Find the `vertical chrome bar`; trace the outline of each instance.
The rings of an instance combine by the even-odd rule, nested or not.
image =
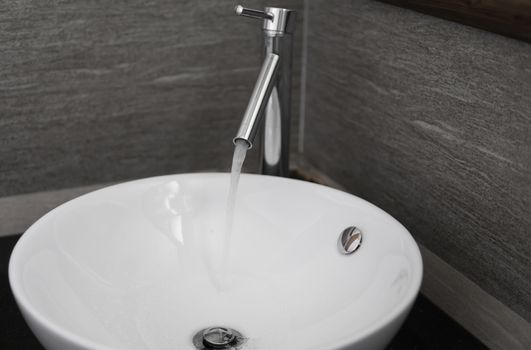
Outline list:
[[[266,56],[272,53],[277,54],[280,58],[276,81],[271,93],[265,112],[263,130],[261,141],[261,173],[269,175],[283,176],[287,177],[289,173],[290,137],[291,111],[291,87],[292,65],[292,36],[290,32],[283,32],[264,30],[264,53]]]

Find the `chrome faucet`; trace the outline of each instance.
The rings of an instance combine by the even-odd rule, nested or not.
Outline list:
[[[291,81],[292,59],[292,35],[295,28],[296,12],[288,9],[269,7],[265,7],[264,11],[255,10],[237,6],[236,11],[237,15],[260,19],[263,19],[264,52],[265,58],[263,64],[239,129],[234,141],[243,140],[252,148],[254,140],[263,119],[263,124],[261,136],[261,174],[281,176],[289,176],[289,147],[291,112]]]

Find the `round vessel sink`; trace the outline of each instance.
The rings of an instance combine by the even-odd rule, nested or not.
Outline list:
[[[402,225],[379,208],[355,196],[323,186],[297,180],[257,175],[241,175],[230,247],[226,250],[225,217],[229,174],[176,174],[145,179],[109,187],[77,198],[51,211],[29,228],[16,245],[9,266],[10,283],[17,302],[29,326],[47,350],[80,349],[124,349],[189,350],[210,348],[272,350],[384,349],[406,317],[418,293],[422,277],[422,261],[416,242]]]

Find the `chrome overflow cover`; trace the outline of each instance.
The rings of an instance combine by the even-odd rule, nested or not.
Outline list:
[[[361,246],[362,240],[362,231],[358,228],[354,226],[350,226],[343,230],[339,237],[338,242],[338,248],[340,253],[344,255],[348,255],[353,253]]]

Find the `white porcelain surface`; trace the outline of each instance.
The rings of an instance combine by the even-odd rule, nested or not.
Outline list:
[[[406,229],[388,214],[360,198],[322,186],[295,180],[244,174],[241,179],[231,249],[231,257],[226,284],[219,286],[225,209],[229,178],[227,174],[184,174],[145,179],[114,186],[82,196],[55,209],[36,222],[20,239],[11,257],[9,274],[12,290],[27,322],[47,349],[135,349],[178,350],[194,349],[190,339],[199,329],[219,325],[235,328],[249,338],[246,349],[302,350],[351,349],[383,349],[403,322],[419,290],[422,273],[422,264],[418,247]],[[341,231],[352,224],[362,229],[364,235],[362,245],[353,255],[345,256],[338,253],[337,240]]]

